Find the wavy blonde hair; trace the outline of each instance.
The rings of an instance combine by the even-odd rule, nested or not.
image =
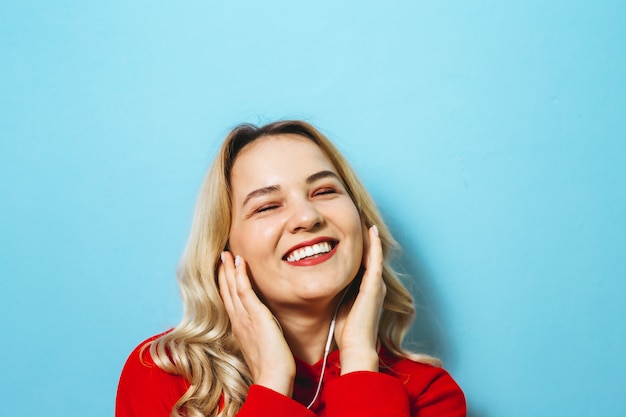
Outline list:
[[[413,298],[389,263],[390,255],[398,246],[370,196],[346,160],[329,140],[311,125],[303,121],[291,120],[271,123],[260,127],[248,124],[238,126],[229,133],[203,182],[196,207],[189,240],[178,270],[178,278],[184,310],[183,319],[177,327],[151,343],[150,352],[157,365],[165,371],[183,377],[190,383],[190,387],[174,406],[170,416],[203,417],[207,416],[232,417],[237,413],[246,398],[248,389],[252,382],[249,370],[230,327],[230,322],[218,291],[217,274],[221,253],[227,245],[231,221],[231,196],[230,173],[238,153],[248,144],[261,137],[294,134],[307,138],[318,145],[334,166],[366,226],[377,225],[383,249],[384,263],[382,276],[387,288],[378,332],[381,343],[395,355],[433,364],[440,365],[438,360],[428,356],[412,353],[402,348],[401,344],[413,320],[415,313]]]

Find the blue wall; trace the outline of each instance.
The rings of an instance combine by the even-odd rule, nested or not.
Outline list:
[[[626,57],[625,2],[511,1],[271,1],[91,2],[61,0],[49,3],[21,0],[0,4],[0,306],[2,313],[0,347],[4,361],[0,375],[0,401],[12,416],[111,416],[118,375],[127,354],[141,340],[178,322],[181,312],[173,273],[186,240],[197,188],[222,136],[236,123],[299,117],[319,125],[347,154],[374,195],[404,248],[401,266],[414,278],[421,316],[411,337],[424,349],[442,357],[467,394],[471,417],[626,416],[626,297],[626,191]]]

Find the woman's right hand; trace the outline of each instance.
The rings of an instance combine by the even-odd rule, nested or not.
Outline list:
[[[222,252],[222,261],[218,271],[218,278],[220,293],[231,322],[232,330],[239,342],[244,357],[251,372],[254,383],[291,397],[295,375],[295,360],[278,324],[269,309],[261,302],[252,288],[246,272],[246,265],[242,258],[238,257],[236,263],[230,252]]]

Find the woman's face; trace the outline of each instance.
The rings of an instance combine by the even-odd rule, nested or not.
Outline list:
[[[316,144],[304,137],[290,134],[260,138],[243,148],[235,160],[231,173],[232,201],[232,218],[229,246],[233,254],[242,256],[248,265],[250,277],[260,296],[273,311],[282,308],[298,308],[311,303],[330,302],[357,275],[363,256],[363,230],[358,211],[343,185],[334,167]]]

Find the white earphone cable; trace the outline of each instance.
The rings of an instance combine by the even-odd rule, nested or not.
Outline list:
[[[327,360],[329,353],[336,321],[334,317],[331,323],[329,333],[327,340],[323,357],[322,367],[320,376],[316,391],[314,396],[310,403],[307,407],[307,410],[311,408],[317,399],[321,390],[323,379],[325,372]]]
[[[338,313],[340,307],[347,293],[352,285],[352,282],[345,290],[336,308],[332,319],[330,325],[330,327],[325,346],[323,358],[321,371],[318,384],[313,398],[310,403],[307,407],[307,410],[311,408],[317,399],[320,393],[326,368],[327,360],[330,350],[333,338],[336,322],[336,317]]]

